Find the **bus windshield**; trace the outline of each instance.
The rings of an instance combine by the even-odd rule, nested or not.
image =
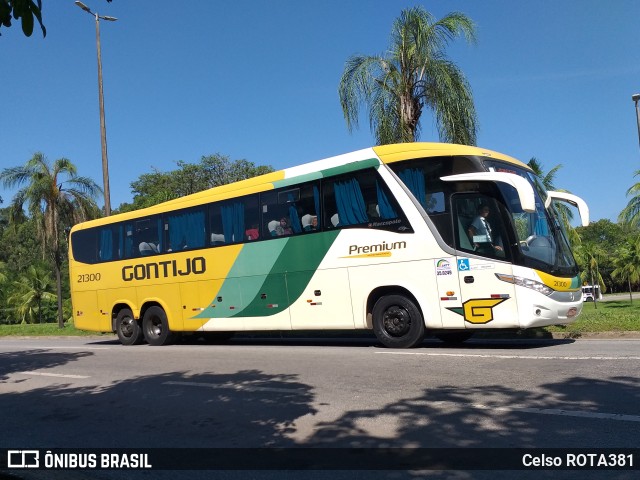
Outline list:
[[[576,263],[569,246],[564,228],[554,208],[546,209],[543,202],[546,197],[546,191],[540,181],[529,171],[515,165],[493,160],[485,159],[484,163],[489,171],[502,172],[516,174],[526,179],[534,188],[536,212],[526,212],[521,209],[517,194],[514,189],[504,184],[497,185],[504,197],[507,208],[512,218],[519,253],[524,265],[560,276],[575,276],[578,272]]]

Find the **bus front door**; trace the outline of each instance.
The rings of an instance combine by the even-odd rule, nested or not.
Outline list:
[[[512,264],[486,259],[458,256],[456,260],[456,266],[460,287],[461,306],[458,311],[464,320],[465,328],[481,329],[502,328],[519,328],[519,323],[515,289],[515,285],[498,279],[498,275],[512,276]]]
[[[515,293],[515,285],[499,279],[512,277],[513,273],[509,245],[511,237],[508,232],[508,213],[497,192],[466,192],[453,195],[451,201],[451,208],[454,220],[454,236],[457,250],[461,253],[455,258],[455,269],[459,283],[459,307],[456,311],[463,318],[465,327],[469,329],[519,327],[518,312]]]

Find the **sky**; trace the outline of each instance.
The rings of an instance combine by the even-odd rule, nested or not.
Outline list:
[[[451,11],[462,11],[477,24],[477,43],[471,46],[460,38],[450,44],[447,54],[465,73],[472,89],[479,120],[478,145],[526,161],[535,156],[547,170],[562,163],[554,184],[587,200],[593,221],[605,218],[615,221],[628,200],[625,191],[635,183],[634,172],[640,169],[640,150],[633,95],[640,92],[640,2],[633,0],[539,0],[534,2],[506,0],[433,0],[420,2],[397,0],[185,0],[180,2],[164,0],[83,0],[94,12],[119,18],[114,22],[100,21],[104,92],[112,209],[133,199],[130,184],[146,172],[174,170],[178,160],[196,164],[204,156],[216,153],[281,169],[375,145],[365,110],[358,131],[348,132],[336,90],[347,58],[354,54],[379,55],[387,50],[392,23],[405,8],[421,4],[438,19]],[[43,16],[48,35],[44,39],[37,25],[31,38],[23,36],[19,23],[0,30],[0,169],[22,165],[39,151],[51,161],[65,156],[78,167],[78,173],[102,184],[95,27],[95,20],[69,0],[43,0]],[[439,141],[430,111],[423,112],[421,141]],[[0,185],[5,207],[16,192]]]

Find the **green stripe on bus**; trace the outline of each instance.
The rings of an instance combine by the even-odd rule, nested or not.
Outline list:
[[[344,165],[306,174],[272,182],[274,189],[300,184],[323,178],[339,175],[372,167],[380,167],[380,161],[374,157],[366,160],[351,162]]]
[[[327,169],[321,171],[321,173],[324,178],[343,174],[371,167],[376,167],[380,166],[380,161],[376,158],[369,159],[355,162],[351,162],[344,165],[339,166]]]
[[[269,316],[283,311],[296,301],[306,288],[310,280],[338,235],[340,231],[331,231],[322,233],[290,237],[280,255],[275,262],[272,269],[258,293],[248,306],[232,316],[252,317]],[[295,273],[295,282],[286,281]],[[291,261],[295,258],[295,263]]]
[[[300,296],[322,260],[340,232],[332,231],[245,244],[240,252],[225,281],[214,299],[209,302],[210,306],[192,318],[204,318],[255,317],[274,315],[284,310]],[[296,282],[287,284],[286,275],[296,271]]]
[[[285,187],[292,185],[296,185],[308,182],[322,178],[321,172],[315,172],[301,175],[286,179],[276,181],[272,182],[274,189]]]
[[[224,282],[218,292],[211,292],[217,296],[209,302],[210,306],[192,318],[226,318],[236,315],[246,304],[248,299],[253,299],[258,293],[267,275],[272,269],[274,263],[286,245],[286,241],[271,240],[267,241],[244,244],[228,273]]]

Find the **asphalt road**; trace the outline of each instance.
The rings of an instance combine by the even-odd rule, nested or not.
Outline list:
[[[123,347],[109,337],[71,338],[0,338],[0,448],[16,449],[97,448],[253,448],[264,447],[387,448],[640,448],[640,340],[473,340],[461,347],[447,347],[434,339],[413,350],[392,350],[379,347],[373,339],[241,339],[224,345],[180,344],[164,347]],[[445,472],[363,471],[335,472],[323,477],[321,472],[249,472],[243,471],[189,472],[188,478],[431,478],[636,478],[637,471],[575,472],[541,470],[530,472],[449,471]],[[118,479],[123,478],[180,478],[179,472],[133,472],[115,471],[75,472],[17,472],[24,478]]]

